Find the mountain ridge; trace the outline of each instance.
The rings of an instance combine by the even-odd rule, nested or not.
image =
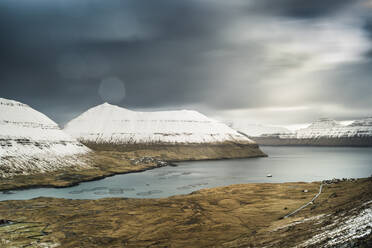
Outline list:
[[[372,146],[372,117],[368,117],[363,119],[355,121],[348,125],[342,125],[336,121],[328,118],[322,118],[315,121],[309,126],[306,128],[300,129],[293,133],[289,134],[284,133],[270,134],[265,134],[253,138],[258,144],[265,145],[304,145],[327,146]]]
[[[66,124],[64,130],[71,135],[79,140],[84,142],[113,143],[206,143],[240,142],[244,143],[253,144],[254,142],[221,122],[215,121],[196,111],[192,110],[161,111],[151,112],[139,112],[130,110],[113,105],[105,103],[88,110]]]

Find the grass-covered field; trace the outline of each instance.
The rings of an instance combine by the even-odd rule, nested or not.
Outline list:
[[[204,247],[295,247],[322,247],[330,242],[340,240],[344,243],[349,242],[350,247],[369,247],[371,239],[372,180],[368,178],[354,181],[346,181],[324,185],[323,191],[314,203],[289,218],[280,218],[311,200],[319,190],[320,183],[245,184],[201,190],[188,195],[177,196],[161,199],[135,199],[109,198],[97,200],[75,200],[48,198],[40,198],[24,201],[12,201],[0,202],[0,218],[20,223],[20,230],[17,234],[13,231],[17,226],[0,226],[0,236],[5,247],[11,247],[30,242],[35,247],[49,247],[44,245],[60,245],[60,247]],[[365,235],[353,243],[342,239],[346,237],[349,240],[360,234]],[[29,237],[41,232],[42,228],[45,233],[36,240]]]

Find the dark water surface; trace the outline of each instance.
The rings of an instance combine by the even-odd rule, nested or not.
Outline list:
[[[107,197],[120,197],[153,198],[164,197],[181,194],[186,194],[199,189],[242,183],[287,182],[303,181],[308,182],[335,178],[354,178],[367,177],[372,174],[372,148],[326,147],[262,147],[263,151],[267,153],[270,157],[264,158],[187,162],[178,163],[178,167],[165,167],[143,172],[119,175],[95,181],[82,183],[80,185],[66,188],[42,188],[13,191],[9,194],[0,193],[0,200],[29,199],[41,196],[76,199],[95,199]],[[267,174],[272,174],[272,177],[267,177]]]

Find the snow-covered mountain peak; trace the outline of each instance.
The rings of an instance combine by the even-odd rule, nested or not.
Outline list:
[[[90,109],[71,121],[65,127],[65,131],[75,137],[82,141],[92,142],[127,143],[208,143],[215,142],[236,141],[249,143],[253,142],[221,122],[211,119],[196,111],[190,110],[163,111],[147,112],[132,111],[118,106],[108,104],[103,104]]]
[[[14,100],[4,99],[6,98],[0,98],[0,105],[16,106],[28,106],[25,104],[21,103]]]
[[[103,108],[105,109],[118,108],[119,106],[111,104],[107,102],[105,102],[101,104],[94,107],[92,108]]]
[[[291,133],[291,131],[283,127],[258,124],[254,124],[246,123],[243,121],[236,121],[232,123],[232,127],[237,130],[247,135],[252,137],[256,137],[265,134],[287,134]]]
[[[111,104],[107,102],[103,103],[89,109],[97,109],[95,108],[100,109],[108,109],[119,108],[119,106]]]
[[[55,122],[50,119],[45,115],[33,109],[27,105],[13,100],[9,100],[2,98],[0,100],[0,136],[14,136],[49,140],[52,139],[58,139],[71,140],[71,137],[64,133],[60,131],[58,126]],[[45,131],[49,129],[49,132]]]
[[[301,129],[300,129],[296,132],[297,136],[297,138],[315,138],[324,136],[328,136],[339,135],[339,129],[343,127],[342,125],[341,125],[336,121],[332,119],[328,118],[320,118],[312,123],[309,127]]]
[[[6,168],[3,170],[0,169],[0,178],[4,170],[10,172],[15,171],[23,173],[27,173],[33,170],[40,172],[52,169],[55,169],[69,165],[69,159],[64,157],[88,152],[90,150],[81,144],[75,139],[61,130],[56,123],[43,114],[33,109],[27,105],[16,101],[0,98],[0,168]],[[73,159],[74,163],[77,160]]]
[[[343,138],[368,137],[372,137],[372,117],[367,118],[355,121],[348,125],[342,125],[336,121],[332,119],[326,118],[322,118],[312,123],[309,127],[297,130],[294,134],[281,134],[277,137],[288,139],[306,139],[329,138]]]
[[[332,119],[328,118],[321,118],[311,123],[311,125],[305,129],[312,129],[317,128],[315,129],[330,128],[340,126],[340,124],[336,121]]]
[[[372,117],[368,117],[360,120],[357,120],[352,123],[349,125],[347,126],[352,127],[371,127],[372,129]]]
[[[314,122],[308,127],[300,129],[293,133],[289,134],[282,133],[280,134],[264,135],[256,138],[256,140],[259,144],[266,145],[303,145],[326,146],[372,146],[372,117],[367,118],[355,121],[350,124],[350,121],[344,121],[338,122],[332,119],[324,118],[318,120]]]
[[[107,120],[126,121],[134,120],[138,121],[142,120],[143,121],[178,121],[176,120],[183,121],[191,120],[198,121],[213,121],[197,111],[191,110],[162,111],[147,112],[133,111],[119,106],[106,103],[93,107],[88,110],[73,120],[74,121],[80,121],[95,118],[99,116],[106,118],[99,118],[103,121]],[[68,123],[65,128],[68,129]]]

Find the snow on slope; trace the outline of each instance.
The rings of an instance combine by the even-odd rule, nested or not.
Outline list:
[[[301,139],[302,138],[308,138],[327,137],[332,137],[340,135],[342,132],[342,126],[334,120],[332,119],[325,118],[321,118],[312,123],[309,127],[302,129],[298,130],[296,133],[297,138]]]
[[[357,245],[353,246],[352,244],[359,239],[366,237],[371,234],[372,230],[372,201],[370,201],[365,203],[359,208],[352,209],[347,215],[340,216],[336,215],[333,218],[335,219],[329,225],[322,227],[322,232],[305,241],[297,247],[360,247]],[[368,206],[364,209],[360,209],[364,207],[364,206]]]
[[[90,109],[68,123],[65,127],[65,131],[82,142],[110,143],[119,144],[154,143],[217,143],[224,142],[255,143],[221,122],[210,119],[203,115],[195,111],[186,110],[176,111],[140,112],[133,111],[106,103]]]
[[[239,122],[234,122],[232,125],[233,128],[249,136],[255,137],[259,136],[263,134],[279,134],[279,133],[283,134],[287,133],[291,133],[291,131],[283,127],[271,126],[256,124],[247,124]]]
[[[59,128],[58,125],[43,114],[29,107],[29,106],[16,101],[0,98],[0,176],[8,176],[14,174],[26,174],[34,172],[43,172],[57,169],[66,166],[71,166],[81,162],[78,158],[74,157],[74,155],[88,152],[90,150],[78,142]]]
[[[278,136],[281,138],[304,139],[329,138],[342,138],[365,137],[372,137],[372,118],[370,117],[364,119],[355,121],[348,125],[342,125],[336,121],[331,119],[326,118],[322,118],[312,123],[309,127],[301,129],[296,132],[292,134],[287,134],[283,133]],[[264,136],[270,136],[269,134]]]
[[[372,137],[372,118],[368,118],[361,120],[355,121],[349,125],[344,126],[335,121],[330,119],[323,118],[313,123],[307,128],[298,130],[297,133],[297,138],[301,139],[302,138],[316,138],[320,137],[333,138],[342,138],[363,137]]]

